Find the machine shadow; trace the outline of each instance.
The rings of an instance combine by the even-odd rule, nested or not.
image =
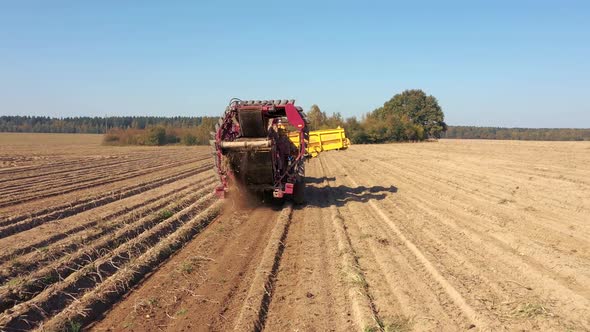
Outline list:
[[[307,176],[305,179],[306,184],[322,184],[325,180],[328,181],[335,181],[336,178],[334,177],[324,177],[320,178],[312,177]]]
[[[305,177],[307,185],[305,191],[306,203],[302,207],[308,206],[327,207],[334,205],[340,207],[351,201],[358,202],[367,202],[371,200],[381,200],[388,196],[388,194],[397,193],[398,188],[392,185],[387,187],[381,186],[364,187],[366,186],[350,187],[342,185],[336,186],[318,186],[313,184],[322,184],[326,178]],[[326,180],[335,181],[334,176]]]

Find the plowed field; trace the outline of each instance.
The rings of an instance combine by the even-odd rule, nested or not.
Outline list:
[[[42,330],[143,331],[257,330],[282,331],[539,330],[590,331],[590,143],[443,140],[429,143],[353,146],[345,151],[326,152],[307,163],[306,205],[296,206],[214,199],[212,192],[215,182],[208,147],[103,147],[99,136],[0,134],[0,331]]]

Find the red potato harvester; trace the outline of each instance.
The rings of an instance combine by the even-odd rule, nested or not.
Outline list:
[[[295,106],[294,100],[243,101],[233,98],[216,126],[215,139],[211,140],[216,168],[221,183],[214,191],[221,198],[225,197],[230,187],[234,190],[246,190],[257,193],[270,194],[277,199],[290,198],[297,204],[304,203],[306,145],[309,140],[308,128],[302,108]],[[300,144],[295,145],[289,138],[289,134],[297,133]]]

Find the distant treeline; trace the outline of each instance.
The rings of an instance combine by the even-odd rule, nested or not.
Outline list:
[[[508,140],[532,140],[555,141],[590,141],[590,129],[553,128],[511,128],[489,127],[461,126],[449,126],[444,136],[446,138],[469,139],[485,139]]]
[[[200,125],[189,127],[178,127],[162,125],[153,126],[143,129],[139,129],[129,128],[125,129],[117,128],[110,129],[104,136],[103,143],[107,145],[147,145],[149,146],[175,144],[190,145],[208,145],[211,137],[210,133],[214,130],[215,123],[217,122],[217,118],[208,117],[203,119]]]
[[[0,132],[24,132],[47,133],[85,133],[104,134],[113,129],[138,129],[142,130],[150,127],[159,126],[179,128],[186,128],[200,126],[206,117],[159,117],[145,116],[79,117],[54,118],[38,116],[0,116]]]
[[[420,141],[433,138],[486,139],[509,140],[586,141],[590,141],[590,129],[512,128],[461,126],[447,126],[444,121],[444,113],[433,96],[428,96],[421,90],[407,90],[395,96],[381,107],[364,115],[359,119],[353,117],[345,119],[337,112],[329,116],[320,110],[317,105],[313,105],[307,114],[311,130],[343,127],[352,142],[358,144],[403,141]],[[170,144],[203,145],[208,144],[210,133],[213,129],[218,117],[162,117],[140,116],[116,117],[78,117],[56,118],[33,116],[0,116],[0,132],[71,133],[87,133],[106,134],[104,138],[105,144],[118,145],[161,145]]]

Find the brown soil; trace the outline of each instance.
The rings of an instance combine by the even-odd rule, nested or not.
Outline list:
[[[192,201],[191,193],[208,188],[212,174],[207,168],[177,179],[173,174],[205,166],[206,149],[168,148],[148,150],[142,148],[107,151],[89,142],[86,150],[55,148],[59,157],[50,161],[40,152],[25,153],[23,145],[13,144],[1,158],[18,164],[0,170],[0,176],[22,178],[1,186],[12,190],[28,179],[48,190],[60,191],[51,183],[77,184],[65,174],[91,180],[97,155],[110,153],[115,157],[103,160],[106,169],[118,166],[134,171],[151,155],[156,168],[160,152],[162,165],[179,165],[140,176],[148,180],[170,177],[169,183],[60,218],[48,217],[43,223],[0,239],[5,261],[0,262],[0,300],[19,298],[23,302],[0,313],[0,330],[28,326],[54,328],[80,323],[95,331],[295,330],[314,331],[371,330],[375,331],[474,330],[590,330],[590,258],[590,143],[443,140],[432,143],[352,146],[349,150],[325,153],[307,164],[306,206],[237,205],[228,200],[218,217],[207,222],[199,207],[168,208],[175,201]],[[1,228],[33,217],[17,220],[27,208],[32,214],[56,203],[103,197],[103,193],[136,185],[139,178],[120,179],[95,190],[78,190],[2,208]],[[45,280],[39,272],[67,264],[82,251],[128,230],[134,235],[107,247],[65,279]],[[77,300],[50,304],[52,289],[79,284],[94,285],[89,289],[72,291]],[[15,296],[13,291],[39,284],[37,280],[48,283],[36,293]],[[105,277],[84,280],[89,265],[98,269]],[[153,215],[169,208],[170,218],[158,221]],[[47,308],[54,317],[45,317],[34,308]],[[191,216],[181,224],[173,221],[184,213]],[[67,233],[85,239],[80,247]],[[133,225],[146,222],[146,229],[140,231]],[[191,150],[195,161],[182,159]],[[107,294],[125,294],[121,299]],[[133,247],[140,242],[148,247]],[[27,318],[17,315],[28,311]],[[113,172],[115,178],[125,172]]]
[[[207,329],[224,330],[232,328],[248,292],[250,284],[256,273],[256,268],[260,260],[279,213],[270,207],[261,206],[240,211],[235,211],[230,207],[210,226],[170,260],[128,297],[121,302],[108,314],[106,319],[95,325],[92,329],[115,331],[125,328],[132,331],[142,331],[157,327],[172,331],[191,331],[195,329]]]

